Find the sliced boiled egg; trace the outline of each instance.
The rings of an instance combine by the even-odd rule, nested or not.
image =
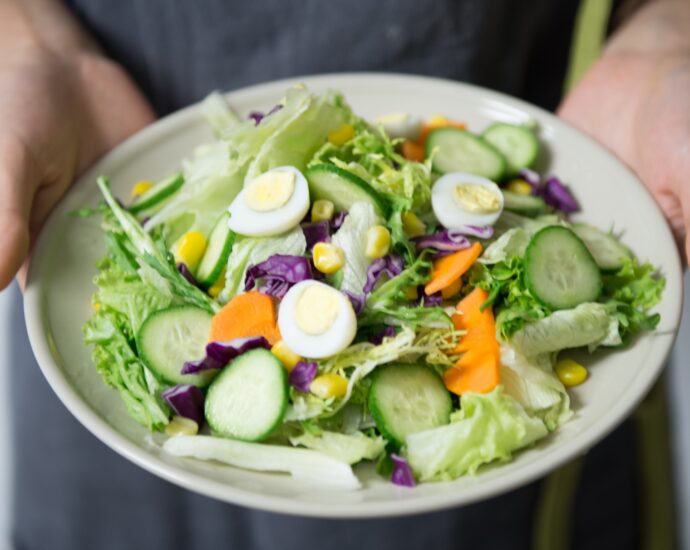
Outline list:
[[[468,225],[482,226],[494,224],[502,213],[504,201],[502,192],[497,184],[486,178],[468,173],[455,172],[446,174],[437,180],[432,189],[432,207],[438,221],[448,229],[461,229]]]
[[[423,124],[422,119],[406,113],[397,112],[379,116],[375,120],[376,124],[382,126],[386,133],[391,138],[402,138],[410,140],[416,140],[420,134]]]
[[[268,236],[281,234],[299,224],[309,210],[310,202],[308,185],[304,176],[297,168],[290,166],[283,166],[271,170],[250,181],[235,198],[229,208],[230,216],[228,224],[230,229],[238,234],[248,236]]]
[[[357,326],[356,316],[350,301],[346,295],[324,283],[312,280],[307,280],[294,285],[287,293],[280,304],[278,316],[278,325],[282,338],[289,349],[301,356],[316,359],[328,357],[336,354],[348,347],[355,337]]]

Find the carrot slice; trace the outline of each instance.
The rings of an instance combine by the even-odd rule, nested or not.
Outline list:
[[[425,287],[425,294],[430,295],[450,286],[458,280],[463,274],[469,270],[472,265],[480,255],[482,251],[482,246],[479,242],[475,242],[471,247],[441,258],[434,262],[431,279]]]
[[[452,317],[456,329],[466,331],[457,346],[448,353],[455,354],[463,354],[453,367],[444,372],[444,381],[448,390],[460,395],[467,392],[473,392],[484,393],[492,390],[500,381],[500,350],[496,335],[495,320],[490,306],[481,311],[481,307],[488,297],[488,293],[482,289],[476,288],[456,305],[457,313]]]
[[[416,142],[409,140],[407,140],[402,143],[402,155],[407,159],[413,161],[419,162],[423,162],[425,158],[425,150],[423,146]]]
[[[462,286],[462,281],[459,277],[456,281],[441,291],[443,299],[449,299],[456,295],[460,290]]]
[[[444,374],[444,382],[448,390],[459,395],[469,392],[484,393],[488,393],[499,383],[500,375],[500,366],[498,354],[489,353],[481,355],[471,365],[459,367],[455,366],[448,369]]]
[[[479,308],[489,297],[488,292],[478,287],[475,288],[457,304],[456,309],[457,313],[452,316],[457,330],[463,330],[471,328],[480,322],[482,313]]]
[[[228,341],[236,338],[254,336],[264,336],[272,345],[281,339],[276,320],[275,304],[272,298],[255,291],[238,294],[224,306],[212,319],[209,341]]]

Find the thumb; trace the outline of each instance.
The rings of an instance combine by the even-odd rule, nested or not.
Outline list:
[[[35,187],[35,177],[32,158],[29,151],[20,140],[9,137],[1,137],[0,142],[0,259],[0,289],[4,289],[12,280],[28,254],[30,245],[29,218]]]

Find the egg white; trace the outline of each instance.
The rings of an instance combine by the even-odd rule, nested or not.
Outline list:
[[[342,351],[350,345],[355,336],[357,328],[356,316],[349,299],[345,294],[323,283],[312,280],[306,280],[296,284],[287,293],[280,303],[278,315],[278,325],[282,338],[290,350],[304,357],[317,359],[329,357]],[[296,321],[296,308],[303,291],[314,285],[319,285],[327,288],[336,295],[340,305],[338,314],[329,328],[321,334],[310,334],[302,330]]]
[[[283,171],[288,171],[295,174],[294,191],[286,203],[282,206],[276,209],[268,211],[257,211],[251,208],[245,200],[246,187],[236,196],[228,209],[230,214],[228,225],[231,230],[238,234],[246,236],[259,237],[277,235],[285,232],[299,224],[309,210],[310,204],[309,190],[307,181],[303,174],[296,168],[292,166],[282,166],[271,170],[270,172]]]
[[[499,218],[503,210],[504,202],[503,195],[497,184],[486,178],[472,174],[459,172],[447,173],[438,179],[433,186],[431,200],[434,213],[439,222],[448,229],[461,229],[468,225],[482,226],[487,225],[493,225]],[[462,183],[479,185],[495,193],[499,199],[500,207],[494,212],[482,214],[468,211],[462,208],[456,201],[453,195],[455,186]]]

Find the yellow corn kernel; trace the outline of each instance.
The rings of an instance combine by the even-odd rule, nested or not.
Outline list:
[[[314,202],[312,206],[311,215],[311,221],[314,222],[325,221],[329,221],[333,217],[334,211],[334,205],[331,201],[323,199],[319,199]]]
[[[315,378],[310,385],[310,392],[323,399],[326,399],[332,397],[340,397],[344,396],[347,390],[348,384],[347,380],[343,377],[335,373],[325,373]]]
[[[213,298],[217,298],[221,291],[224,289],[226,281],[226,268],[224,267],[221,273],[218,278],[213,284],[212,286],[208,288],[208,294]]]
[[[426,225],[424,223],[417,215],[410,211],[402,213],[401,217],[404,230],[408,237],[416,237],[424,234],[426,229]]]
[[[427,121],[427,125],[436,127],[437,126],[444,126],[448,124],[450,120],[446,117],[440,114],[435,114]]]
[[[93,312],[96,313],[100,311],[101,307],[102,307],[100,303],[96,302],[94,302],[91,304]]]
[[[315,268],[324,274],[331,274],[336,272],[343,267],[345,260],[345,256],[343,250],[338,246],[331,243],[319,242],[313,247],[313,259]]]
[[[175,257],[176,261],[185,263],[189,269],[193,272],[204,254],[207,244],[206,239],[202,233],[198,231],[191,231],[184,234],[177,243]]]
[[[418,291],[416,286],[410,286],[405,289],[405,296],[407,300],[411,301],[415,301],[419,298]]]
[[[562,359],[555,364],[555,372],[562,383],[566,386],[575,386],[584,382],[588,376],[588,371],[584,366],[571,359]]]
[[[458,278],[457,280],[445,288],[441,290],[443,300],[444,299],[449,299],[456,295],[460,291],[462,284],[462,278]]]
[[[135,183],[131,190],[132,197],[136,197],[143,194],[154,186],[153,182],[146,180],[142,180]]]
[[[382,225],[377,225],[369,228],[366,234],[366,238],[365,255],[371,259],[378,259],[388,254],[391,244],[391,236],[389,230]]]
[[[346,123],[341,126],[336,130],[328,134],[328,141],[332,144],[336,146],[340,146],[350,140],[354,135],[354,127],[351,125]]]
[[[512,192],[523,195],[530,195],[532,192],[532,186],[528,182],[523,179],[518,178],[510,181],[507,185],[507,189]]]
[[[195,436],[198,432],[198,425],[194,420],[180,416],[174,416],[166,427],[165,431],[166,435],[173,437],[179,435]]]
[[[305,359],[292,351],[282,339],[274,344],[270,350],[281,362],[286,368],[288,372],[291,372],[297,364],[299,362]]]

